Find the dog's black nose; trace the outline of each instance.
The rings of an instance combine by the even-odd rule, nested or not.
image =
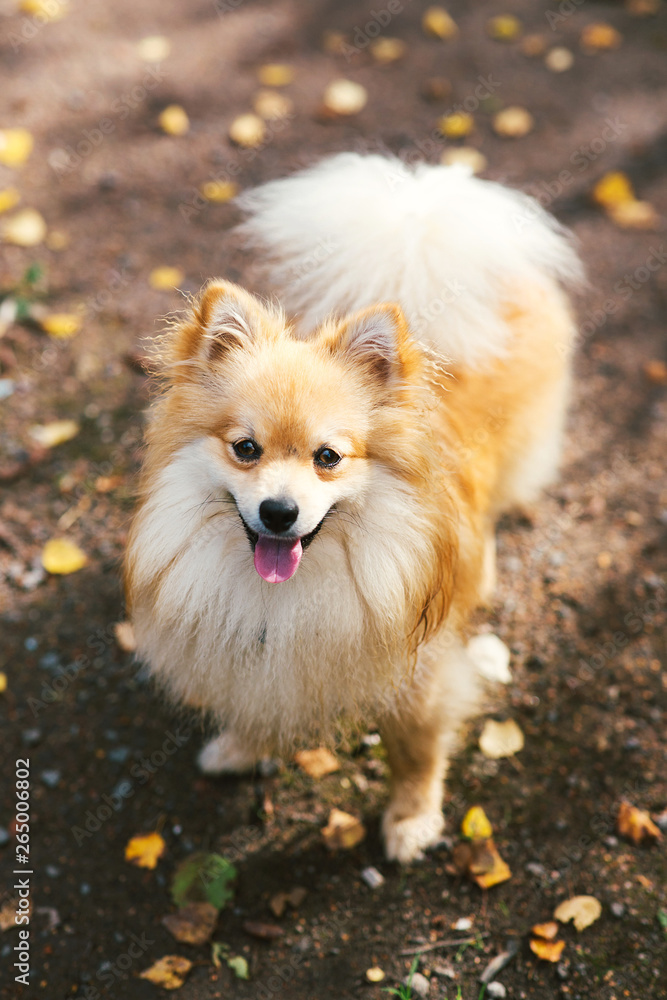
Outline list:
[[[286,531],[294,524],[298,517],[299,511],[298,506],[290,500],[284,500],[266,499],[260,504],[259,513],[262,522],[267,529],[275,533],[281,533]]]

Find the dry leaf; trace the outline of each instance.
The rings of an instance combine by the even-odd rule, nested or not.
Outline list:
[[[194,902],[186,905],[174,914],[170,914],[162,918],[162,923],[178,942],[196,945],[202,945],[210,939],[216,924],[218,916],[218,910],[209,902]]]
[[[154,269],[150,272],[149,279],[149,283],[152,288],[159,290],[170,290],[179,287],[184,279],[184,274],[180,268],[171,266],[162,266]]]
[[[399,60],[405,55],[406,48],[405,44],[401,39],[388,37],[382,37],[374,40],[369,47],[370,54],[375,61],[383,65],[389,64]]]
[[[172,990],[181,988],[185,982],[185,977],[192,967],[192,962],[181,956],[168,955],[160,959],[149,968],[140,973],[140,978],[143,978],[164,989]]]
[[[587,25],[582,32],[580,40],[583,48],[590,51],[609,50],[617,49],[622,43],[623,37],[617,30],[607,23],[600,22]]]
[[[422,20],[422,25],[423,29],[427,34],[437,38],[445,40],[455,37],[458,33],[458,27],[450,15],[444,8],[437,6],[432,6],[425,11]]]
[[[40,322],[43,330],[52,337],[58,339],[68,339],[74,336],[81,330],[82,324],[82,317],[76,314],[64,313],[51,313],[42,318]]]
[[[626,175],[619,171],[605,173],[595,185],[592,192],[592,198],[598,204],[606,208],[626,202],[635,201],[635,195],[630,181]]]
[[[600,917],[602,910],[601,904],[595,897],[587,895],[573,897],[561,903],[554,912],[554,918],[562,923],[566,923],[573,919],[576,930],[581,931],[593,923]]]
[[[488,167],[488,162],[485,156],[478,150],[472,147],[466,146],[461,147],[456,147],[446,150],[442,153],[440,162],[444,165],[461,165],[467,168],[474,174],[483,172]]]
[[[468,874],[481,888],[488,889],[511,878],[511,871],[509,867],[499,854],[492,838],[484,842],[476,842],[484,846],[478,853],[474,851],[475,846],[473,842],[473,853]]]
[[[643,370],[646,377],[651,381],[659,385],[667,385],[667,365],[664,361],[657,359],[653,359],[643,364]]]
[[[464,112],[458,112],[444,116],[438,121],[438,130],[446,137],[452,139],[462,138],[470,134],[475,129],[475,124],[472,115]]]
[[[48,541],[42,550],[41,559],[42,565],[47,572],[57,575],[66,575],[76,572],[84,567],[87,563],[87,556],[76,544],[66,539],[61,538]]]
[[[646,839],[658,841],[662,839],[662,834],[660,830],[653,822],[648,813],[624,801],[620,806],[617,818],[617,829],[620,835],[629,839],[637,846]]]
[[[293,110],[293,102],[287,97],[274,90],[260,90],[256,95],[253,102],[253,106],[256,113],[264,120],[273,120],[283,118],[291,114]]]
[[[366,837],[366,830],[362,823],[355,817],[335,808],[330,811],[327,826],[321,830],[326,846],[331,850],[352,848],[361,842]]]
[[[366,970],[366,978],[369,982],[376,983],[383,981],[385,978],[385,974],[383,970],[376,966]]]
[[[239,116],[231,123],[228,134],[232,142],[242,147],[249,148],[256,148],[262,144],[266,136],[266,127],[262,118],[255,114],[248,113]]]
[[[615,223],[622,228],[632,228],[650,230],[656,229],[660,218],[653,205],[646,201],[634,200],[612,206],[607,209],[608,214]]]
[[[551,941],[555,939],[559,932],[559,927],[557,921],[550,921],[548,922],[534,925],[532,929],[532,934],[540,938]]]
[[[484,811],[481,806],[474,806],[468,810],[462,822],[461,829],[461,833],[470,840],[487,839],[491,837],[493,833],[493,828]]]
[[[116,641],[120,649],[126,652],[134,652],[136,649],[136,640],[132,624],[128,621],[123,621],[115,624],[114,631]]]
[[[10,210],[16,206],[19,203],[21,196],[18,190],[14,188],[8,188],[6,189],[0,190],[0,214]]]
[[[367,103],[368,93],[362,85],[347,79],[341,78],[333,81],[326,87],[323,97],[323,105],[324,111],[336,116],[347,116],[359,113]]]
[[[340,768],[340,764],[335,755],[325,747],[319,747],[311,750],[303,750],[296,753],[294,759],[298,766],[313,778],[318,779],[328,774],[338,771]]]
[[[125,849],[124,859],[139,867],[153,869],[157,866],[158,861],[164,853],[166,845],[161,835],[156,832],[144,835],[138,835],[130,839]]]
[[[479,740],[479,746],[482,752],[487,758],[496,759],[512,756],[523,749],[525,741],[523,732],[514,720],[509,719],[503,722],[498,722],[494,720],[487,720],[485,724]]]
[[[32,152],[34,141],[32,134],[24,128],[10,128],[0,130],[0,164],[13,168],[21,166],[28,158]]]
[[[558,73],[567,71],[571,68],[574,62],[574,55],[570,50],[564,47],[555,47],[548,52],[544,61],[546,66],[550,71]]]
[[[547,941],[539,939],[530,939],[530,947],[534,954],[540,959],[554,963],[558,963],[565,947],[565,941],[561,940],[557,941]]]
[[[163,131],[169,135],[178,136],[186,135],[190,128],[190,124],[188,116],[185,110],[179,105],[168,105],[158,116],[158,122]]]
[[[171,51],[171,41],[166,36],[160,35],[152,35],[142,38],[137,44],[137,52],[140,58],[145,61],[159,63],[168,57]]]
[[[286,64],[276,63],[269,63],[258,68],[258,77],[259,81],[263,86],[270,87],[280,87],[288,85],[294,78],[294,71],[292,67]]]
[[[64,420],[53,421],[43,425],[35,425],[29,429],[29,434],[37,443],[46,448],[54,447],[60,444],[70,440],[77,436],[80,430],[80,426],[76,421],[66,419]]]
[[[224,203],[229,201],[237,195],[239,190],[238,185],[230,181],[221,181],[214,180],[203,183],[200,187],[200,191],[204,198],[215,203]]]
[[[284,935],[284,929],[278,925],[264,922],[247,920],[243,922],[243,929],[252,936],[262,940],[274,940]]]
[[[498,15],[487,21],[487,31],[490,36],[496,40],[503,41],[512,41],[520,35],[522,30],[522,25],[518,18],[512,15]]]
[[[502,137],[517,138],[523,137],[531,132],[534,126],[534,120],[532,116],[526,109],[519,106],[512,106],[504,109],[496,114],[493,119],[493,127],[495,132]]]
[[[26,208],[5,219],[2,226],[2,236],[5,241],[23,247],[32,247],[40,244],[44,240],[47,230],[46,224],[42,216],[36,209]]]
[[[296,887],[288,892],[283,892],[275,894],[270,900],[269,905],[272,911],[276,917],[280,917],[284,912],[287,904],[296,909],[301,905],[307,894],[307,890],[302,887]]]

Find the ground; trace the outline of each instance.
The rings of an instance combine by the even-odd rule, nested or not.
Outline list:
[[[377,1000],[406,975],[419,944],[471,936],[449,928],[461,917],[472,918],[474,943],[425,952],[418,968],[431,979],[430,997],[478,998],[480,970],[513,939],[518,954],[497,977],[510,997],[667,998],[667,865],[664,842],[636,846],[617,835],[616,814],[623,798],[659,818],[667,806],[667,752],[664,735],[667,575],[667,403],[662,315],[667,289],[664,220],[667,211],[665,57],[667,26],[659,3],[527,2],[447,4],[460,33],[448,42],[426,36],[421,26],[424,2],[278,2],[185,0],[77,4],[46,0],[42,9],[63,17],[45,22],[38,5],[3,3],[0,32],[2,127],[26,126],[35,138],[35,150],[22,168],[0,167],[0,190],[12,187],[47,220],[47,240],[31,248],[3,245],[0,292],[23,301],[34,317],[16,323],[1,313],[2,414],[0,596],[3,614],[2,774],[2,906],[14,899],[14,762],[30,758],[32,901],[30,986],[12,981],[16,927],[0,935],[2,998],[151,997],[161,993],[137,974],[165,954],[185,955],[195,964],[177,995],[187,1000],[221,997]],[[511,647],[513,679],[495,715],[515,718],[526,736],[525,749],[510,759],[490,761],[477,749],[481,720],[466,734],[451,773],[445,810],[451,839],[470,805],[483,805],[513,878],[486,892],[450,872],[450,841],[405,871],[384,862],[378,830],[387,774],[381,747],[362,744],[341,756],[341,770],[315,782],[291,763],[250,779],[206,780],[194,766],[204,731],[162,701],[115,639],[114,624],[124,619],[119,569],[131,511],[149,388],[138,357],[182,298],[148,284],[153,267],[177,266],[187,293],[215,274],[253,284],[252,266],[228,232],[238,216],[233,206],[202,200],[198,186],[211,179],[235,180],[241,188],[281,175],[330,151],[383,148],[436,162],[448,143],[436,129],[438,118],[464,102],[476,125],[467,141],[487,157],[486,176],[532,192],[576,233],[590,282],[576,300],[579,340],[562,478],[530,513],[499,525],[499,588],[492,610],[478,618]],[[249,962],[249,982],[211,963],[210,946],[179,945],[160,922],[173,909],[168,887],[176,864],[195,850],[214,850],[234,859],[239,872],[234,903],[221,913],[214,937]],[[277,61],[294,67],[294,81],[285,88],[295,108],[258,150],[236,148],[227,138],[230,122],[253,105],[259,65]],[[585,931],[561,930],[566,946],[560,965],[537,960],[528,946],[530,928],[571,895],[597,896],[603,915]],[[619,227],[589,196],[600,176],[620,169],[658,214],[649,229]],[[504,43],[489,37],[486,22],[499,12],[518,15],[524,31],[575,54],[571,69],[557,74],[523,51],[521,38]],[[358,115],[326,121],[317,113],[325,84],[342,75],[367,87],[368,103]],[[319,834],[333,804],[364,819],[369,834],[359,847],[332,855]],[[40,552],[53,536],[75,541],[89,558],[81,571],[59,577],[40,571]],[[132,867],[122,854],[132,835],[159,829],[168,848],[154,870]],[[535,128],[523,138],[501,138],[492,127],[494,112],[516,104],[531,111]],[[37,447],[28,429],[55,419],[77,420],[79,435],[49,450]],[[39,327],[40,307],[48,313],[76,313],[84,322],[75,338],[54,340]],[[407,43],[403,60],[381,67],[368,53],[378,28]],[[609,51],[584,52],[580,33],[597,21],[619,31],[621,45]],[[156,118],[169,103],[186,108],[191,128],[186,136],[165,135]],[[149,35],[167,35],[172,51],[159,65],[139,59],[136,42]],[[297,886],[308,889],[304,901],[277,920],[267,906],[272,895]],[[281,924],[283,937],[260,941],[242,929],[247,919]],[[448,77],[452,91],[429,101],[423,90],[431,77]],[[342,55],[325,51],[325,31],[343,31],[349,43]],[[370,864],[382,871],[385,884],[370,890],[359,875]],[[387,976],[373,985],[364,973],[377,965]]]

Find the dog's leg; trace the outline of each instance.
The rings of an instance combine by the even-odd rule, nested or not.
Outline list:
[[[258,762],[257,757],[248,751],[231,731],[225,731],[219,736],[208,742],[202,749],[197,759],[198,766],[203,773],[211,775],[243,773],[253,769]]]

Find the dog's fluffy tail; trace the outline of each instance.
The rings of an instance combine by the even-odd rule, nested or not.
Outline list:
[[[490,181],[475,178],[464,167],[420,165],[412,168],[396,158],[343,152],[288,178],[273,181],[243,194],[237,201],[248,217],[239,229],[248,247],[260,251],[269,284],[280,295],[287,309],[298,317],[299,330],[305,334],[330,314],[339,314],[384,301],[399,301],[416,335],[455,362],[473,365],[503,354],[508,330],[501,318],[503,301],[516,299],[523,285],[581,280],[581,266],[567,232],[530,197]]]

